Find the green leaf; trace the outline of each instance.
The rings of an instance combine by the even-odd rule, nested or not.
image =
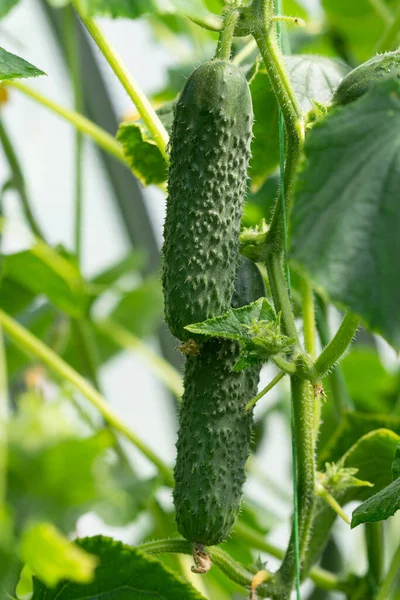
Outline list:
[[[362,480],[371,482],[375,487],[369,488],[361,487],[357,489],[353,498],[362,499],[369,497],[389,484],[392,480],[391,467],[395,450],[400,440],[400,436],[387,429],[378,429],[367,434],[358,440],[348,451],[341,460],[346,468],[358,468],[357,477]]]
[[[19,283],[7,277],[2,277],[0,281],[0,308],[11,315],[16,314],[27,308],[35,296],[34,292],[28,289]]]
[[[165,182],[167,177],[167,165],[165,159],[155,143],[151,134],[142,120],[134,120],[136,121],[125,122],[120,125],[117,135],[117,139],[122,145],[125,155],[128,160],[133,172],[143,185],[158,184]],[[169,133],[171,132],[175,102],[169,102],[156,112]]]
[[[113,265],[100,272],[90,280],[92,285],[99,286],[103,289],[107,289],[120,280],[123,276],[135,274],[141,270],[146,263],[146,259],[143,253],[139,251],[131,252]]]
[[[398,380],[396,376],[387,372],[380,360],[379,354],[374,350],[366,346],[365,347],[357,345],[353,347],[347,355],[341,360],[340,365],[343,374],[345,378],[348,391],[357,411],[383,414],[392,412],[397,398],[398,390]]]
[[[9,80],[17,78],[25,78],[36,77],[41,75],[45,75],[45,73],[22,58],[18,56],[8,52],[4,49],[0,47],[0,80]],[[0,5],[0,17],[3,14],[1,4]]]
[[[268,323],[275,321],[276,317],[274,310],[266,298],[261,298],[247,306],[235,309],[231,309],[222,316],[209,319],[203,322],[186,326],[185,328],[193,333],[225,338],[241,342],[243,343],[251,339],[250,329],[255,322],[264,321]]]
[[[85,286],[81,273],[75,263],[41,242],[39,242],[28,250],[14,254],[5,256],[3,260],[3,273],[6,278],[35,294],[45,294],[53,304],[74,318],[79,318],[86,314],[88,303],[88,297],[86,293]]]
[[[400,291],[398,271],[400,212],[398,201],[398,190],[400,182],[400,154],[399,150],[400,112],[400,81],[388,80],[376,86],[358,101],[342,109],[333,111],[323,120],[315,125],[309,134],[305,146],[305,161],[299,177],[294,205],[291,217],[291,260],[309,274],[318,290],[333,301],[360,316],[368,328],[383,335],[394,347],[400,348]]]
[[[98,559],[64,537],[53,525],[43,522],[28,527],[23,533],[21,541],[20,554],[21,558],[38,578],[50,587],[57,585],[60,581],[66,579],[84,584],[91,582],[94,578],[94,570],[98,563]]]
[[[400,417],[376,414],[366,414],[348,411],[344,413],[338,426],[332,437],[323,449],[317,463],[322,467],[327,462],[338,462],[343,455],[356,443],[358,439],[372,431],[383,428],[391,430],[400,436]]]
[[[260,69],[250,85],[253,100],[254,120],[252,151],[252,156],[250,167],[251,186],[253,191],[258,190],[267,177],[277,168],[279,163],[278,106],[265,69]],[[293,87],[303,112],[308,112],[313,106],[313,100],[322,104],[329,102],[336,88],[350,69],[341,62],[325,57],[316,55],[294,55],[285,57],[285,61]]]
[[[99,15],[100,16],[108,16],[113,18],[120,17],[135,19],[143,15],[150,14],[182,14],[200,17],[211,14],[205,8],[202,0],[84,0],[84,4],[87,14],[91,16]]]
[[[101,536],[77,540],[76,545],[87,552],[98,557],[100,564],[96,570],[94,583],[81,585],[65,581],[52,589],[48,589],[35,578],[34,583],[34,591],[33,600],[88,600],[100,600],[107,597],[113,600],[137,600],[157,598],[164,600],[204,600],[203,596],[188,583],[179,578],[154,558],[126,545]]]
[[[4,17],[12,8],[18,4],[19,0],[0,0],[0,19]]]
[[[393,480],[400,478],[400,443],[397,447],[396,451],[395,458],[392,464],[392,476]]]
[[[369,0],[359,0],[351,2],[347,0],[322,0],[322,4],[328,20],[328,24],[336,34],[343,38],[344,43],[351,48],[349,49],[360,62],[369,59],[374,51],[376,44],[382,35],[385,29],[385,22],[374,9],[374,3]],[[393,14],[397,7],[397,0],[385,0],[382,4],[387,8],[388,12]]]
[[[400,508],[400,479],[397,479],[388,486],[376,494],[369,498],[354,510],[352,516],[351,527],[353,528],[363,523],[370,523],[385,520],[394,515]]]

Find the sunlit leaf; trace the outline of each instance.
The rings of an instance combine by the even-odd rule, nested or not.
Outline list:
[[[369,498],[353,511],[351,526],[353,528],[363,523],[370,523],[385,520],[394,515],[400,508],[400,479],[396,479],[396,480],[376,494]]]
[[[35,576],[50,587],[57,585],[60,581],[66,579],[82,583],[91,582],[94,578],[94,570],[99,561],[96,557],[90,554],[67,539],[52,524],[43,522],[28,527],[23,533],[21,541],[20,554],[21,558],[29,567]]]

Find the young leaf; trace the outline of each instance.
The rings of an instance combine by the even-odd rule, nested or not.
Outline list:
[[[339,305],[360,316],[368,328],[381,334],[396,348],[400,348],[400,290],[398,273],[400,214],[398,199],[400,172],[399,132],[400,128],[400,81],[388,80],[377,85],[358,101],[340,110],[335,110],[311,130],[305,145],[305,163],[299,178],[291,220],[291,257],[293,262],[308,273],[318,289]]]
[[[352,516],[351,527],[353,528],[363,523],[370,523],[385,520],[394,515],[400,508],[400,479],[398,478],[389,485],[376,494],[369,498],[354,510]]]
[[[203,596],[188,583],[179,578],[156,559],[143,553],[136,549],[102,536],[98,536],[75,541],[77,546],[90,554],[98,557],[99,563],[95,573],[95,580],[88,584],[78,584],[66,581],[51,589],[47,588],[38,580],[34,579],[34,592],[32,600],[86,600],[90,598],[94,600],[105,598],[137,600],[144,598],[159,598],[165,600],[204,600]]]
[[[52,524],[43,522],[32,525],[25,530],[22,535],[20,551],[20,557],[29,567],[35,576],[50,587],[57,585],[60,581],[66,579],[84,584],[92,581],[94,577],[94,569],[98,563],[98,559],[68,540]]]
[[[17,78],[25,78],[36,77],[41,75],[45,75],[45,73],[22,58],[18,56],[8,52],[4,49],[0,47],[0,80],[9,80]],[[1,15],[1,7],[0,9],[0,17]]]
[[[122,123],[119,128],[117,135],[117,139],[121,143],[126,156],[133,172],[144,186],[152,184],[159,184],[165,182],[167,178],[167,165],[165,160],[144,123],[141,119]],[[175,102],[169,102],[157,111],[157,113],[168,132],[171,131]]]

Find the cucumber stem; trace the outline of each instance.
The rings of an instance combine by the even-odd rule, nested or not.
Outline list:
[[[281,381],[281,380],[286,374],[286,373],[282,371],[262,390],[251,400],[248,403],[245,407],[245,410],[248,411],[252,409],[260,399],[270,391],[277,384]]]
[[[236,26],[238,21],[239,15],[239,10],[234,10],[226,14],[224,22],[223,28],[220,33],[216,54],[217,59],[229,61],[231,56],[232,44],[234,34]]]
[[[359,318],[351,313],[347,313],[344,318],[336,334],[316,360],[314,365],[317,375],[321,378],[325,377],[347,350],[353,339],[360,324]]]
[[[400,545],[399,545],[392,559],[392,561],[386,576],[383,581],[378,594],[376,597],[376,600],[386,600],[389,596],[391,589],[395,582],[399,572],[400,568]]]

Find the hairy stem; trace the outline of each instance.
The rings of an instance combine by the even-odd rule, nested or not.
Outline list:
[[[136,107],[140,115],[151,134],[157,146],[168,163],[169,159],[167,151],[167,146],[169,138],[168,134],[161,121],[145,95],[129,71],[116,51],[106,38],[93,19],[87,17],[82,0],[74,0],[74,5],[79,15],[88,31],[129,96]]]
[[[40,239],[44,240],[44,235],[36,219],[30,204],[27,193],[23,173],[14,147],[1,119],[0,120],[0,140],[2,144],[5,156],[7,160],[12,173],[12,181],[14,186],[19,194],[24,214],[27,222],[32,232]]]
[[[286,373],[282,371],[262,390],[251,400],[248,403],[245,407],[245,411],[251,410],[261,398],[265,395],[278,384],[285,375]]]
[[[282,324],[283,330],[286,335],[295,339],[298,346],[298,337],[292,308],[287,288],[287,284],[284,272],[284,261],[282,253],[273,253],[266,257],[266,263],[271,291],[275,306],[276,312],[282,314]]]
[[[91,121],[75,111],[63,107],[26,85],[16,81],[4,81],[3,84],[17,89],[34,100],[57,114],[72,124],[79,131],[93,139],[97,145],[110,154],[129,167],[129,164],[124,154],[122,147],[118,141],[104,130]]]
[[[158,456],[133,432],[125,424],[115,413],[99,392],[71,367],[40,340],[0,309],[0,321],[5,331],[21,348],[28,355],[32,354],[43,362],[63,379],[69,382],[79,390],[99,411],[107,423],[139,449],[146,458],[155,465],[164,480],[165,484],[172,487],[173,483],[172,473],[162,459]]]
[[[383,526],[382,522],[378,522],[374,523],[365,523],[365,536],[367,549],[368,563],[368,574],[372,579],[375,588],[378,588],[382,580],[384,565],[384,551],[385,547]]]
[[[334,337],[321,353],[315,362],[315,369],[318,376],[322,378],[327,375],[346,351],[350,345],[355,335],[360,323],[359,318],[347,312],[342,322],[339,329]]]
[[[232,44],[234,33],[238,21],[239,15],[239,10],[235,10],[228,13],[224,21],[224,25],[219,37],[219,39],[216,54],[216,58],[223,60],[229,61],[231,56]]]

